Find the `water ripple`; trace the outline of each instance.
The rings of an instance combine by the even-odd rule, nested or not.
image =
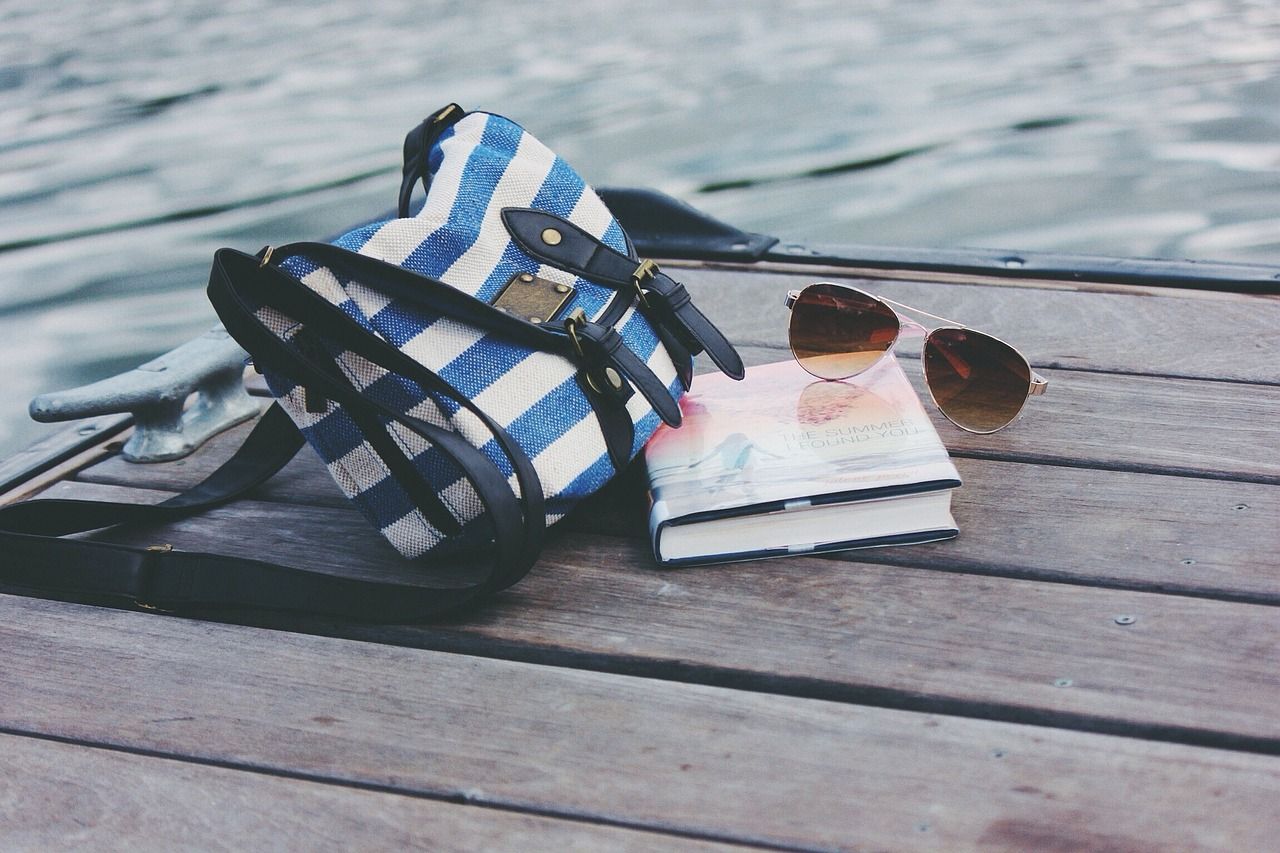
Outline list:
[[[596,184],[651,186],[671,192],[740,227],[799,240],[1079,251],[1280,262],[1280,5],[1268,0],[1094,0],[992,4],[973,0],[764,2],[760,0],[550,3],[518,8],[497,0],[282,5],[269,0],[101,2],[8,0],[0,11],[0,358],[10,365],[0,399],[0,453],[35,434],[22,413],[30,393],[97,379],[201,332],[212,318],[202,292],[209,256],[222,243],[246,248],[327,234],[394,204],[401,136],[422,116],[450,100],[507,114],[527,125]]]

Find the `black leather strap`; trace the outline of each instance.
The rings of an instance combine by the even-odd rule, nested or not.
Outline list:
[[[332,575],[250,559],[170,550],[159,543],[151,549],[57,537],[121,524],[146,525],[169,522],[229,501],[256,487],[282,468],[304,443],[301,436],[280,406],[273,404],[235,455],[196,487],[155,506],[79,500],[35,500],[0,508],[0,584],[39,591],[62,592],[165,611],[271,609],[380,621],[419,619],[457,608],[493,588],[482,582],[452,579],[433,587],[387,583]]]
[[[431,442],[458,466],[479,496],[492,531],[491,558],[462,577],[454,570],[435,583],[404,585],[334,576],[262,561],[157,548],[147,549],[56,537],[122,524],[167,523],[242,495],[277,472],[302,446],[302,437],[279,405],[272,406],[233,458],[193,489],[156,506],[91,501],[35,500],[0,509],[0,545],[7,555],[0,563],[0,583],[30,589],[67,592],[165,610],[255,609],[290,610],[349,618],[399,621],[429,617],[455,608],[514,583],[529,570],[541,549],[546,513],[541,484],[531,462],[506,431],[445,380],[356,325],[354,331],[347,316],[321,298],[319,306],[302,297],[303,286],[290,277],[239,252],[218,252],[210,277],[210,297],[228,329],[255,356],[298,383],[364,419],[370,440],[383,431],[378,418],[397,422]],[[510,460],[521,492],[518,497],[492,460],[453,431],[400,413],[361,395],[332,363],[284,343],[258,320],[254,305],[299,308],[308,321],[302,331],[321,330],[325,338],[454,401],[481,419]],[[415,474],[410,468],[397,471],[397,478],[407,475],[412,493]],[[444,530],[457,531],[458,523],[449,516]],[[421,487],[415,500],[423,504]]]
[[[418,181],[422,182],[424,190],[429,190],[431,172],[429,164],[430,151],[444,131],[466,115],[466,111],[452,102],[426,119],[406,135],[403,151],[403,171],[398,203],[398,213],[401,218],[409,216],[412,194]]]
[[[677,426],[680,412],[669,392],[650,368],[630,351],[615,331],[587,321],[581,343],[587,351],[584,360],[564,328],[553,324],[533,325],[495,308],[451,286],[393,264],[324,243],[302,242],[274,248],[271,258],[280,260],[297,254],[335,269],[404,304],[422,308],[501,335],[504,339],[579,362],[587,372],[613,366],[636,387],[665,422]],[[288,274],[272,265],[261,267],[254,257],[224,249],[215,254],[214,268],[236,266],[239,278],[260,277],[264,283],[257,289],[261,301],[292,317],[307,316],[309,326],[324,336],[351,343],[351,349],[375,362],[380,357],[389,361],[383,366],[410,379],[425,369],[403,353],[364,331],[356,322]],[[368,355],[370,347],[380,356]],[[625,391],[619,401],[625,403]]]
[[[233,609],[292,610],[344,618],[402,621],[436,616],[510,585],[527,573],[541,551],[546,512],[541,484],[530,460],[506,430],[448,382],[375,335],[283,271],[242,253],[222,249],[215,255],[208,295],[229,331],[255,358],[307,389],[317,403],[332,400],[347,409],[430,520],[446,533],[459,530],[457,521],[380,427],[382,422],[396,422],[430,442],[455,464],[479,495],[491,532],[491,557],[463,576],[451,571],[438,582],[410,585],[342,577],[256,560],[159,548],[140,548],[59,537],[121,524],[168,523],[240,496],[276,473],[302,447],[302,437],[279,405],[272,406],[234,456],[198,486],[157,506],[69,500],[34,500],[0,509],[0,584],[40,590],[61,591],[170,611]],[[629,457],[632,431],[624,403],[634,385],[664,421],[678,426],[681,413],[664,386],[612,328],[585,321],[576,325],[572,339],[566,329],[525,324],[446,285],[397,267],[323,243],[303,243],[279,248],[277,258],[300,254],[349,274],[395,298],[508,336],[516,342],[575,359],[584,366],[580,378],[603,376],[609,366],[627,381],[615,388],[592,389],[618,404],[613,407],[627,422],[627,432],[606,426],[606,443],[617,467]],[[353,353],[465,408],[486,426],[514,469],[519,495],[491,459],[452,430],[403,414],[361,394],[327,354],[324,342]],[[300,325],[297,333],[323,342],[299,348],[283,341],[262,323],[255,311],[269,305]],[[677,294],[671,310],[678,314],[683,306]]]
[[[606,245],[570,221],[542,211],[518,208],[504,208],[501,215],[508,231],[525,252],[540,261],[588,279],[620,289],[639,285],[645,296],[641,306],[649,311],[651,320],[674,329],[687,350],[695,355],[704,350],[722,372],[735,379],[743,379],[744,367],[736,351],[723,335],[696,307],[681,284],[659,270],[636,282],[637,265],[634,260]],[[552,231],[556,233],[551,242],[543,237]]]
[[[353,411],[365,409],[385,420],[397,422],[431,442],[456,464],[475,488],[493,530],[494,546],[493,589],[504,588],[525,575],[539,554],[545,525],[545,508],[542,487],[530,460],[504,429],[448,382],[358,325],[351,318],[282,271],[259,263],[256,258],[229,250],[216,252],[207,294],[229,332],[255,357],[300,385],[318,388],[329,398]],[[453,431],[410,417],[359,393],[340,373],[321,369],[275,335],[256,316],[257,305],[270,305],[295,320],[306,317],[305,326],[342,347],[429,390],[440,393],[475,415],[492,434],[513,467],[520,490],[518,499],[492,460]],[[311,298],[318,300],[305,311],[294,313],[286,308],[307,305]]]
[[[581,343],[588,353],[588,360],[612,366],[631,382],[647,400],[662,420],[670,426],[677,427],[681,424],[681,411],[667,389],[645,363],[628,348],[619,334],[611,328],[587,321],[577,327]]]

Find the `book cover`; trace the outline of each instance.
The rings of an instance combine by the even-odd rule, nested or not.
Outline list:
[[[718,374],[702,375],[681,403],[685,423],[678,429],[660,428],[644,450],[650,485],[650,529],[655,555],[663,565],[738,560],[777,555],[937,540],[955,536],[958,530],[950,513],[950,490],[960,485],[960,478],[920,401],[895,358],[890,356],[867,372],[847,381],[817,380],[792,360],[750,368],[739,383]]]

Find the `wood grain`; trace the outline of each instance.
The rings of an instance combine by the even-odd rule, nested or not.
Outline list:
[[[1280,483],[1280,459],[1275,452],[1275,414],[1280,411],[1280,387],[1276,386],[1043,369],[1050,383],[1047,395],[1030,398],[1019,420],[1006,429],[987,435],[977,435],[955,428],[933,407],[924,384],[918,359],[902,359],[905,370],[949,451],[957,455],[1270,483]],[[747,365],[764,364],[790,358],[790,351],[752,347],[740,350]]]
[[[953,510],[963,534],[958,540],[934,545],[863,551],[852,557],[859,561],[968,571],[1280,604],[1280,526],[1280,488],[1271,485],[960,458],[956,460],[965,485],[954,494]],[[306,453],[256,494],[268,504],[286,500],[330,508],[344,515],[328,516],[347,540],[363,543],[336,560],[336,566],[369,560],[385,548],[346,501],[319,462]],[[636,466],[554,529],[564,535],[588,531],[647,538],[644,470]],[[209,530],[206,547],[218,548],[217,535],[241,540],[249,529],[248,541],[263,551],[291,550],[309,531],[292,531],[292,510],[256,503],[230,506],[211,516],[220,526]],[[91,481],[151,481],[155,487],[180,490],[194,483],[193,468],[147,469],[123,464],[97,467],[83,475]],[[59,485],[47,495],[112,500],[147,500],[147,493],[112,492],[93,482]]]
[[[1280,387],[1069,371],[1044,370],[1051,382],[1048,395],[1031,398],[1020,421],[991,436],[966,433],[947,422],[929,402],[916,360],[904,359],[903,366],[920,394],[946,446],[958,455],[1272,483],[1280,483],[1280,456],[1275,453],[1274,421],[1280,409]],[[158,482],[188,489],[235,451],[248,431],[244,425],[209,441],[206,451],[176,462],[137,465],[116,457],[102,462],[79,476],[90,481],[144,486]],[[259,494],[272,499],[318,501],[326,505],[340,505],[344,499],[335,487],[323,486],[292,496],[272,482]],[[741,351],[748,364],[762,364],[790,357],[788,352],[750,347]],[[287,470],[294,471],[318,467],[309,448],[304,448]]]
[[[606,818],[614,821],[794,846],[854,849],[921,847],[951,850],[1092,847],[1114,849],[1265,849],[1280,828],[1273,805],[1280,792],[1280,763],[1269,757],[1041,728],[838,704],[437,653],[7,597],[0,599],[0,636],[8,653],[0,658],[0,723],[6,730],[47,735],[483,803]]]
[[[754,689],[1126,732],[1191,742],[1229,744],[1280,752],[1280,687],[1270,662],[1280,655],[1280,608],[954,573],[944,545],[907,549],[945,571],[856,563],[857,553],[839,559],[801,558],[665,571],[655,570],[645,541],[572,533],[555,540],[531,575],[501,597],[450,625],[386,627],[330,624],[270,615],[269,623],[380,641],[705,682],[740,684]],[[105,538],[141,545],[164,541],[180,549],[260,557],[331,572],[414,582],[424,571],[404,562],[353,512],[322,508],[247,503],[210,512],[161,532],[120,530]],[[971,552],[1019,554],[1012,541],[998,548],[979,536]],[[66,485],[60,494],[87,493],[90,487]],[[325,542],[325,547],[299,551],[297,542]],[[1135,624],[1117,625],[1119,615],[1133,615]]]
[[[6,773],[0,775],[0,833],[5,851],[93,850],[207,850],[286,849],[315,851],[382,850],[470,851],[489,850],[601,851],[724,850],[741,848],[666,835],[562,820],[262,774],[32,738],[0,735]]]
[[[82,455],[126,429],[132,423],[128,415],[106,415],[51,427],[45,436],[31,445],[0,460],[0,505],[10,500],[36,477]]]
[[[950,283],[844,279],[824,275],[823,280],[846,281],[883,296],[946,317],[1013,343],[1038,367],[1087,369],[1100,371],[1230,380],[1280,384],[1280,362],[1270,356],[1280,351],[1280,297],[1192,298],[1174,289],[1166,295],[1088,292],[1027,287],[970,285]],[[788,313],[782,302],[787,291],[819,279],[815,276],[708,269],[679,269],[678,274],[703,312],[737,345],[785,347]],[[919,347],[904,340],[904,347]]]
[[[1103,279],[1099,276],[1088,277],[1079,270],[1055,277],[1041,277],[1035,274],[1015,275],[1007,265],[1003,270],[959,272],[931,269],[927,270],[859,265],[855,262],[833,263],[814,263],[798,257],[791,260],[771,260],[753,261],[746,265],[732,261],[714,261],[683,259],[655,259],[679,280],[687,269],[708,270],[740,275],[745,272],[789,275],[811,280],[833,277],[968,285],[972,286],[1028,288],[1065,291],[1199,299],[1213,302],[1249,300],[1266,293],[1266,285],[1261,290],[1250,287],[1220,290],[1175,284],[1172,279],[1163,284],[1123,282]],[[1218,278],[1227,279],[1242,271],[1246,274],[1245,282],[1249,285],[1275,280],[1274,267],[1247,266],[1243,268],[1228,264],[1217,268]],[[1076,256],[1089,258],[1096,270],[1115,260],[1102,257]],[[1204,265],[1216,262],[1189,261],[1205,273]]]
[[[244,441],[255,422],[239,425],[209,440],[199,452],[175,461],[144,464],[132,463],[117,454],[79,472],[77,478],[90,482],[178,490],[185,490],[197,484],[231,456]],[[348,501],[334,482],[318,456],[308,447],[304,447],[283,470],[253,493],[260,499],[338,507],[348,506]]]

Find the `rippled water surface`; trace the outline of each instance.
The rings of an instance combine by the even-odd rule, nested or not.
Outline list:
[[[394,204],[402,134],[425,114],[449,100],[510,115],[564,156],[594,184],[657,186],[741,227],[799,240],[1050,250],[1280,262],[1280,3],[1235,0],[1062,2],[654,2],[464,3],[62,2],[5,0],[0,15],[0,454],[28,442],[44,428],[26,422],[25,404],[33,394],[118,373],[199,333],[216,321],[201,292],[212,250],[322,236]]]

